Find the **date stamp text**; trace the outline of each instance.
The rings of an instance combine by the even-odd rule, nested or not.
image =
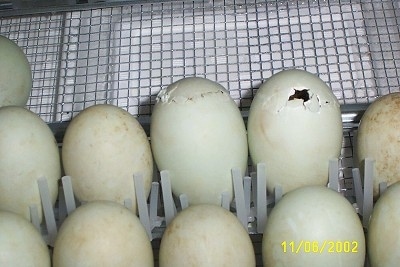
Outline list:
[[[316,253],[321,254],[325,252],[330,253],[358,253],[358,241],[339,241],[341,240],[336,241],[330,240],[321,241],[303,240],[298,241],[300,242],[290,241],[284,241],[280,244],[284,253],[292,253],[296,254],[301,253]]]

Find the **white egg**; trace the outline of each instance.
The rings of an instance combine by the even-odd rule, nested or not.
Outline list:
[[[262,254],[264,267],[302,267],[306,266],[321,267],[363,267],[365,259],[365,239],[362,224],[353,207],[347,199],[335,191],[322,186],[304,186],[288,193],[276,204],[267,220],[262,242]]]
[[[24,267],[28,266],[37,267],[50,267],[51,265],[50,254],[47,246],[39,232],[31,223],[21,216],[11,212],[5,211],[0,211],[0,266]]]
[[[177,196],[181,194],[186,194],[190,204],[210,203],[220,205],[222,192],[227,192],[232,200],[233,191],[231,169],[238,168],[244,173],[247,167],[248,151],[245,125],[239,109],[227,91],[217,83],[204,78],[193,77],[181,79],[160,92],[152,114],[151,127],[151,143],[154,157],[159,170],[169,170],[173,193]]]
[[[400,223],[400,182],[393,183],[377,201],[375,205],[370,219],[367,236],[367,244],[369,259],[372,267],[389,267],[398,266],[400,261],[400,233],[398,230]]]
[[[103,200],[111,200],[123,204],[126,199],[130,199],[133,204],[133,211],[136,211],[136,197],[133,176],[139,174],[143,175],[146,195],[149,194],[152,180],[153,162],[150,145],[146,133],[135,117],[121,108],[106,104],[102,104],[89,107],[79,113],[71,122],[67,129],[63,140],[62,155],[62,161],[66,175],[71,176],[73,190],[77,198],[82,201]]]
[[[255,266],[255,254],[251,240],[247,232],[237,218],[230,212],[219,206],[207,204],[201,204],[188,207],[179,213],[168,226],[165,231],[160,244],[159,259],[160,267],[181,267],[192,266],[203,267],[215,266],[246,267]]]
[[[139,219],[131,212],[123,206],[117,203],[110,201],[92,201],[79,207],[65,220],[61,226],[55,242],[53,254],[53,267],[108,266],[138,266],[142,267],[153,266],[153,253],[150,241],[144,228]]]
[[[329,160],[340,156],[342,141],[342,124],[340,106],[333,92],[320,78],[306,71],[292,69],[294,70],[285,70],[273,75],[258,89],[250,108],[247,129],[250,155],[254,164],[265,163],[267,168],[267,188],[271,193],[278,184],[282,187],[284,193],[305,185],[326,185],[328,178],[328,170]]]
[[[374,168],[373,185],[374,197],[377,197],[379,193],[379,184],[384,181],[389,185],[400,180],[400,93],[393,93],[383,96],[372,102],[363,115],[358,129],[356,150],[362,172],[364,169],[364,162],[365,158],[371,158],[375,160]]]
[[[0,35],[0,102],[0,106],[9,106],[14,105],[21,106],[25,106],[29,98],[32,86],[32,77],[30,65],[24,53],[18,45],[11,40],[5,37]]]
[[[0,209],[7,210],[23,215],[25,218],[30,219],[30,205],[36,205],[39,212],[39,219],[42,220],[42,205],[37,180],[43,177],[47,179],[51,199],[54,204],[58,195],[58,181],[61,175],[61,165],[58,146],[51,130],[42,119],[32,112],[22,107],[12,106],[0,107]]]

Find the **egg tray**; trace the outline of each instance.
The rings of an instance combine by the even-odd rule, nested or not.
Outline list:
[[[266,187],[267,174],[265,164],[257,164],[257,173],[252,173],[250,177],[242,177],[240,170],[232,169],[232,176],[234,188],[234,200],[230,206],[228,195],[222,194],[222,201],[221,206],[235,214],[244,227],[249,233],[253,243],[258,262],[261,264],[261,252],[262,234],[269,214],[273,207],[282,198],[282,188],[276,187],[273,194],[267,196]],[[171,185],[167,171],[160,171],[161,183],[153,182],[149,198],[145,194],[143,179],[140,174],[133,177],[135,185],[136,200],[138,204],[138,215],[152,243],[156,261],[161,238],[167,226],[180,211],[188,206],[187,197],[183,194],[178,198],[174,198],[171,191]],[[53,209],[45,178],[38,179],[38,184],[43,206],[45,222],[40,225],[36,207],[31,207],[31,221],[41,232],[50,249],[54,244],[58,229],[66,217],[76,209],[81,203],[77,203],[74,197],[70,176],[63,176],[58,200],[54,209]],[[354,198],[348,198],[355,210],[361,216],[363,225],[367,229],[370,215],[373,207],[372,183],[373,171],[373,159],[365,159],[365,170],[364,185],[362,185],[358,169],[353,169],[356,194]],[[346,190],[340,185],[338,159],[332,159],[329,164],[329,180],[328,187],[343,194]],[[130,209],[132,203],[131,199],[126,199],[124,205]],[[381,184],[381,193],[386,189],[386,185]],[[161,184],[162,194],[159,189]]]

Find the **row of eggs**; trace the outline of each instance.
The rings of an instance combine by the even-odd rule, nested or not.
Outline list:
[[[329,88],[316,76],[301,70],[287,70],[275,75],[260,87],[251,106],[247,130],[237,107],[225,89],[218,84],[202,78],[187,78],[176,82],[160,92],[152,115],[151,132],[151,147],[141,125],[126,111],[110,105],[99,105],[83,110],[71,123],[64,138],[62,161],[65,172],[73,178],[74,192],[78,199],[85,201],[105,199],[121,202],[127,198],[135,199],[131,173],[141,173],[145,177],[147,193],[150,189],[153,155],[159,169],[170,170],[173,191],[177,196],[185,192],[191,204],[209,203],[220,204],[221,192],[229,192],[232,200],[231,167],[238,167],[245,173],[249,150],[253,162],[267,162],[268,172],[268,190],[272,191],[276,185],[283,186],[284,193],[309,184],[326,184],[328,160],[339,156],[342,138],[340,106]],[[14,211],[29,218],[29,205],[34,203],[40,206],[40,200],[35,180],[42,176],[47,177],[52,199],[56,199],[61,166],[56,144],[50,130],[37,116],[24,109],[16,107],[5,107],[0,109],[0,151],[2,160],[0,164],[0,209]],[[359,158],[371,156],[378,160],[376,171],[379,175],[379,166],[384,171],[389,172],[396,168],[396,151],[393,141],[399,140],[390,131],[396,123],[396,107],[399,97],[394,93],[376,101],[376,105],[367,111],[360,127],[359,142]],[[390,184],[396,180],[396,175],[386,173],[381,176]],[[379,179],[374,179],[374,192],[379,184]],[[11,75],[2,73],[2,82]],[[5,81],[0,87],[1,94],[5,91]],[[386,137],[382,137],[382,129],[386,130]],[[379,161],[382,156],[378,153],[384,153],[384,160]],[[388,143],[382,145],[380,139]]]
[[[366,242],[360,221],[351,204],[337,192],[322,186],[305,186],[287,193],[274,207],[267,222],[262,239],[262,261],[264,267],[301,267],[305,266],[344,267],[363,267],[365,263],[367,242],[371,267],[393,267],[398,265],[398,235],[388,228],[388,220],[392,224],[400,224],[399,216],[393,218],[400,208],[400,183],[394,183],[378,200],[372,216]],[[40,234],[32,224],[20,215],[6,211],[0,211],[0,263],[4,266],[53,266],[57,267],[84,266],[154,266],[155,256],[149,239],[143,226],[137,216],[122,205],[112,201],[96,200],[82,205],[72,212],[62,224],[54,245],[52,256]],[[165,230],[160,243],[158,262],[160,267],[209,266],[227,266],[252,267],[256,265],[255,250],[249,235],[237,218],[229,211],[219,206],[207,204],[190,206],[179,212]]]
[[[327,184],[329,160],[340,155],[342,139],[342,126],[340,106],[332,92],[317,76],[302,70],[285,70],[273,76],[259,88],[250,109],[247,128],[238,108],[226,89],[217,83],[203,78],[194,77],[181,79],[160,91],[152,114],[150,128],[150,143],[145,132],[134,116],[121,108],[106,104],[95,105],[81,111],[69,124],[64,135],[61,160],[55,140],[48,126],[36,115],[22,107],[8,106],[0,108],[1,133],[0,146],[3,160],[0,164],[2,184],[1,208],[17,210],[29,218],[29,205],[33,203],[40,205],[39,192],[32,192],[16,199],[10,188],[24,192],[33,191],[35,179],[42,177],[47,178],[53,201],[57,196],[58,180],[61,175],[61,164],[66,175],[71,177],[75,196],[81,201],[110,200],[122,203],[126,199],[136,200],[132,175],[139,173],[143,176],[146,195],[149,195],[153,174],[153,157],[159,170],[168,170],[173,193],[177,196],[186,194],[189,204],[221,204],[223,192],[228,192],[230,202],[233,198],[232,168],[240,169],[243,177],[247,167],[249,151],[254,164],[266,162],[268,175],[267,189],[271,191],[279,184],[285,193],[303,185],[323,185]],[[133,200],[133,210],[136,211],[136,204]]]

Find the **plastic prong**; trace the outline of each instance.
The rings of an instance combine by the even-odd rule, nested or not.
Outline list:
[[[245,198],[243,184],[243,180],[240,169],[235,168],[231,170],[233,180],[233,184],[235,196],[236,208],[236,214],[239,220],[242,224],[247,231],[248,229],[247,225],[248,223],[248,219],[245,201]]]
[[[363,227],[368,228],[370,216],[372,212],[373,206],[373,185],[374,165],[375,161],[374,160],[370,158],[366,158],[365,161],[364,168],[365,166],[364,173],[364,187],[363,214]]]
[[[41,199],[44,215],[45,220],[48,234],[48,241],[50,246],[53,246],[54,244],[57,233],[57,229],[56,224],[52,202],[48,186],[47,179],[43,177],[42,177],[37,180],[39,188],[39,191]]]
[[[256,185],[257,189],[257,206],[256,210],[257,220],[257,232],[259,233],[263,233],[266,224],[267,216],[267,194],[266,187],[267,181],[266,170],[266,166],[264,163],[260,163],[258,164],[257,165],[257,181]]]
[[[150,207],[149,214],[151,226],[151,229],[153,229],[157,220],[157,215],[159,196],[159,183],[157,182],[152,182],[150,197]]]
[[[387,182],[382,182],[380,183],[379,184],[379,194],[380,196],[385,192],[388,187]]]
[[[69,176],[66,176],[62,177],[62,182],[64,195],[66,208],[67,210],[67,214],[70,215],[76,208],[75,198],[74,197],[72,184],[71,177]]]
[[[280,201],[283,195],[283,191],[281,186],[279,185],[277,185],[274,189],[274,195],[275,205]]]
[[[145,193],[143,176],[140,172],[140,174],[136,174],[133,176],[136,198],[137,206],[138,208],[139,218],[143,225],[147,233],[150,240],[152,240],[152,237],[151,228],[149,215],[147,203],[147,198]]]
[[[161,183],[163,195],[164,210],[165,216],[166,225],[169,225],[176,213],[176,208],[172,195],[171,182],[169,176],[169,172],[165,170],[164,170],[160,172],[161,179]]]
[[[228,192],[225,191],[221,193],[221,205],[224,209],[229,210],[230,210],[230,196]]]
[[[68,215],[67,211],[66,202],[63,189],[62,186],[59,186],[58,191],[58,214],[56,214],[56,218],[58,219],[58,223],[62,223],[67,216]]]
[[[353,180],[354,190],[357,206],[360,214],[362,215],[363,211],[363,191],[361,178],[360,171],[358,168],[353,168],[352,171]]]
[[[337,192],[340,192],[339,175],[339,162],[338,158],[334,158],[329,160],[328,175],[328,181],[329,179],[328,187],[333,190]]]
[[[248,216],[250,216],[251,210],[251,188],[252,182],[251,177],[246,176],[243,180],[244,195],[245,201],[245,207],[247,215]]]
[[[189,205],[189,203],[188,198],[186,194],[182,194],[179,196],[181,207],[182,210],[188,207]]]

